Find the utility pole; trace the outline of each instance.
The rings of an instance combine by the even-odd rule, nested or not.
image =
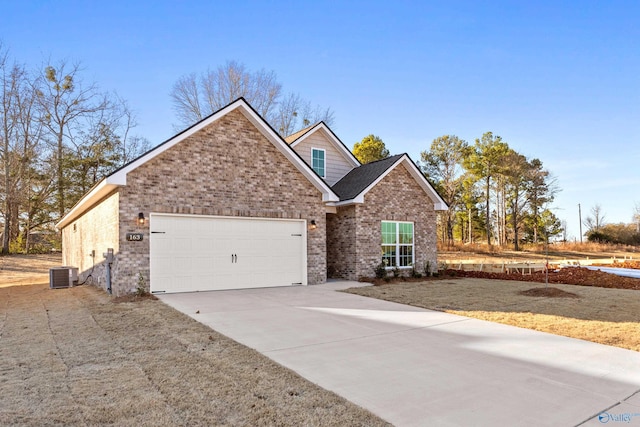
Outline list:
[[[579,212],[579,222],[580,238],[580,242],[583,243],[582,228],[581,211],[581,206],[582,205],[578,204]]]

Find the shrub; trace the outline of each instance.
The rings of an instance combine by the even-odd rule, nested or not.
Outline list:
[[[136,291],[136,295],[142,297],[142,296],[146,296],[148,293],[146,287],[146,281],[142,273],[140,272],[139,271],[138,278],[138,279]]]
[[[433,275],[431,267],[430,261],[426,261],[424,266],[424,270],[425,276],[431,276]]]
[[[382,261],[381,263],[377,265],[374,271],[375,271],[375,277],[379,279],[383,279],[387,277],[387,273],[386,266]]]
[[[396,266],[395,266],[392,271],[393,271],[393,275],[395,279],[396,278],[400,277],[400,271],[398,267]]]

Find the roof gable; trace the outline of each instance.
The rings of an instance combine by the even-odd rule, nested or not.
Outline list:
[[[353,154],[325,123],[321,121],[313,125],[295,133],[289,136],[285,140],[294,148],[316,133],[321,133],[336,149],[349,165],[353,168],[359,167],[361,164]]]
[[[406,153],[399,155],[395,155],[378,161],[365,164],[351,171],[331,188],[340,197],[340,201],[336,205],[344,205],[356,203],[364,203],[364,196],[393,170],[402,164],[433,202],[435,210],[447,210],[448,206]]]
[[[332,190],[340,197],[341,201],[353,199],[361,193],[375,181],[402,156],[396,155],[384,159],[368,163],[354,169],[345,176],[332,187]]]
[[[64,227],[99,201],[106,195],[127,184],[127,174],[178,144],[187,138],[220,119],[233,111],[239,111],[255,126],[258,131],[280,151],[322,194],[322,202],[335,202],[340,200],[331,189],[280,136],[242,97],[226,106],[197,123],[174,136],[107,176],[82,197],[78,203],[55,225],[59,229]]]

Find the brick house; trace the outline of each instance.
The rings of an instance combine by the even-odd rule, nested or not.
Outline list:
[[[350,279],[372,275],[379,262],[408,271],[414,265],[421,270],[426,263],[436,266],[436,210],[446,210],[447,206],[406,154],[362,165],[324,123],[318,123],[283,140],[244,99],[239,99],[156,147],[100,181],[56,225],[62,232],[63,264],[80,268],[82,281],[90,275],[94,283],[119,295],[132,292],[140,285],[153,292],[179,292],[324,283],[328,277]],[[103,256],[110,248],[114,254],[111,260]]]

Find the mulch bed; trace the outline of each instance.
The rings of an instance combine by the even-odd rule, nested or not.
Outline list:
[[[569,267],[554,271],[549,271],[548,279],[548,283],[588,286],[608,288],[640,290],[640,279],[619,276],[597,270],[591,270],[580,267]],[[502,280],[510,280],[545,283],[545,272],[536,272],[528,275],[524,275],[517,273],[496,273],[454,270],[449,269],[442,272],[442,276],[449,277],[461,277],[478,278]]]
[[[598,287],[607,288],[640,290],[640,279],[619,276],[597,270],[592,270],[581,267],[569,267],[557,270],[549,271],[548,283]],[[412,277],[389,277],[385,279],[371,278],[361,278],[360,281],[371,283],[377,286],[394,283],[411,282],[422,282],[426,281],[456,278],[476,278],[502,280],[511,280],[525,282],[545,283],[545,272],[536,272],[531,274],[509,273],[496,273],[447,269],[434,276],[416,278]]]

